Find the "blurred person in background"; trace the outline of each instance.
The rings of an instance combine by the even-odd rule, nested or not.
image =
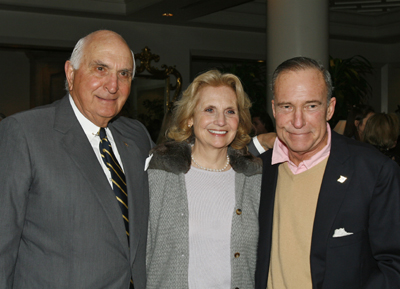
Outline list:
[[[354,139],[362,141],[363,133],[366,123],[371,116],[375,113],[374,109],[368,105],[356,105],[358,106],[353,106],[351,111],[349,112],[344,131],[343,135]]]
[[[254,135],[258,135],[266,133],[274,132],[274,125],[271,118],[267,112],[263,113],[252,114],[252,122],[254,129]]]
[[[396,114],[392,113],[387,114],[385,113],[378,113],[370,117],[365,126],[363,134],[363,141],[372,145],[378,149],[381,152],[395,161],[400,165],[400,156],[396,153],[395,148],[396,147],[399,133],[399,120]]]

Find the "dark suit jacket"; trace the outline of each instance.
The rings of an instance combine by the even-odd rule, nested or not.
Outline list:
[[[310,258],[313,289],[354,289],[358,288],[369,289],[389,289],[400,288],[400,176],[399,167],[391,160],[383,155],[373,148],[360,142],[352,140],[332,132],[332,147],[324,175],[318,200],[313,230]],[[270,259],[272,227],[275,193],[278,174],[278,165],[271,165],[272,149],[261,155],[264,165],[259,216],[260,228],[257,266],[256,271],[256,289],[266,289]],[[333,238],[334,230],[344,227],[347,232],[353,232],[353,235]],[[348,178],[342,183],[338,182],[340,175]]]
[[[119,118],[109,124],[124,167],[127,181],[130,228],[130,249],[128,245],[120,209],[116,201],[115,196],[85,134],[74,114],[68,96],[50,105],[27,111],[7,118],[0,123],[0,229],[0,288],[129,288],[131,274],[136,289],[145,289],[145,256],[148,215],[148,181],[144,167],[152,142],[144,126],[140,122],[124,118]]]

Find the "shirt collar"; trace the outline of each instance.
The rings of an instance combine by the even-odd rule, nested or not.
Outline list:
[[[89,141],[95,138],[98,134],[99,133],[100,127],[94,124],[83,115],[77,107],[74,101],[71,96],[72,95],[69,95],[69,99],[74,112],[77,118]]]
[[[327,122],[327,126],[328,140],[326,146],[321,150],[314,155],[309,159],[302,161],[297,167],[289,158],[288,149],[286,145],[277,137],[273,147],[272,158],[271,165],[287,162],[289,167],[294,174],[297,174],[305,171],[311,168],[319,163],[326,158],[330,154],[331,146],[331,130],[329,125]]]

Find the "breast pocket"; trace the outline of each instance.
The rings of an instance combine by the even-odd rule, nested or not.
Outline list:
[[[330,241],[329,242],[329,247],[333,248],[338,247],[351,245],[362,241],[364,237],[365,233],[365,231],[360,231],[349,235],[338,237],[331,237]]]

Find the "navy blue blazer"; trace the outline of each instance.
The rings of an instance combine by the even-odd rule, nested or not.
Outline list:
[[[310,257],[312,283],[314,289],[353,289],[357,288],[370,289],[387,289],[400,288],[400,170],[397,164],[370,146],[332,132],[332,142],[331,151],[325,171],[318,200],[313,230]],[[261,155],[264,164],[259,217],[260,228],[256,274],[256,289],[266,289],[269,269],[275,192],[278,174],[278,165],[271,165],[272,149]],[[334,230],[344,227],[347,232],[355,233],[346,237],[333,238]],[[337,180],[342,176],[348,178],[342,183]]]

